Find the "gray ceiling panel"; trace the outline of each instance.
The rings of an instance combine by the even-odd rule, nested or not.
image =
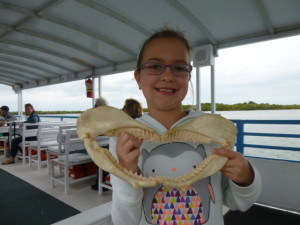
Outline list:
[[[40,86],[66,82],[62,77],[68,77],[72,80],[82,79],[91,74],[94,70],[96,75],[107,75],[126,71],[134,69],[136,58],[139,52],[140,44],[153,30],[166,25],[185,31],[187,37],[195,48],[205,44],[212,44],[216,51],[219,49],[300,34],[300,0],[228,0],[224,1],[214,0],[110,0],[0,0],[0,71],[0,83],[13,86],[18,84],[25,89]]]

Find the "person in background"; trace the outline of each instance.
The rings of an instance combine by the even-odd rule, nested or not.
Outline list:
[[[108,106],[108,103],[106,99],[102,97],[100,97],[96,99],[95,103],[94,108],[101,106]],[[100,170],[97,170],[97,175],[96,183],[91,186],[92,189],[94,190],[98,190],[98,181],[99,177],[98,176],[99,176],[98,171]],[[107,173],[107,172],[103,170],[103,182],[105,182],[105,180],[106,176],[110,173]],[[105,191],[109,189],[103,188],[103,191]]]
[[[96,99],[94,107],[95,108],[99,106],[108,106],[108,103],[106,99],[102,97],[100,97]]]
[[[126,98],[125,103],[122,109],[122,110],[134,119],[135,119],[142,116],[143,110],[142,106],[140,102],[132,98],[128,99],[127,100]]]
[[[4,105],[5,106],[1,106],[1,112],[0,116],[4,119],[0,120],[0,126],[5,126],[7,122],[8,121],[12,121],[16,120],[16,116],[13,114],[9,112],[9,107]]]
[[[10,158],[0,164],[4,165],[16,163],[16,158],[19,147],[19,145],[22,141],[22,136],[21,136],[14,138],[12,141],[10,152],[11,155]],[[29,104],[25,104],[25,112],[28,117],[26,121],[23,122],[25,123],[35,123],[40,122],[40,119],[38,115],[35,111],[32,105],[28,103]],[[35,137],[26,137],[26,140],[31,141],[37,140],[37,138]],[[30,129],[36,129],[36,126],[31,126],[33,127],[27,128]],[[22,127],[22,124],[20,124],[20,127]]]
[[[110,150],[121,166],[134,173],[139,173],[150,176],[170,176],[176,171],[176,175],[180,176],[200,163],[205,157],[214,153],[229,158],[221,171],[184,189],[180,189],[164,186],[157,186],[149,188],[135,188],[121,178],[111,175],[111,182],[113,187],[111,214],[113,224],[131,225],[164,224],[190,224],[223,225],[223,204],[234,210],[246,211],[258,198],[261,191],[261,180],[259,171],[241,154],[233,150],[220,148],[217,143],[193,145],[189,142],[156,143],[148,140],[142,140],[126,132],[121,132],[118,137],[110,139]],[[182,103],[187,94],[192,70],[189,44],[183,33],[169,28],[164,28],[157,31],[143,43],[134,73],[135,79],[146,100],[149,112],[144,114],[136,120],[154,129],[161,134],[172,128],[177,127],[205,114],[204,112],[190,110],[188,111],[183,110]]]

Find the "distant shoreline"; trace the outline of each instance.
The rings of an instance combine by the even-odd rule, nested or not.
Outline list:
[[[256,103],[252,101],[247,102],[234,104],[228,105],[230,104],[216,103],[216,111],[234,111],[253,110],[275,110],[294,109],[300,109],[300,105],[295,105],[297,104],[291,105],[281,105],[277,104],[261,103]],[[201,106],[201,110],[204,111],[211,111],[211,103],[202,103]],[[193,106],[184,106],[184,108],[186,107],[190,108]]]
[[[295,105],[297,104],[291,105],[280,105],[276,104],[260,103],[256,103],[252,101],[247,102],[234,104],[228,105],[230,104],[216,103],[216,111],[234,111],[255,110],[285,110],[296,109],[300,109],[300,105]],[[41,111],[37,110],[36,112],[39,114],[79,114],[83,112],[85,111],[59,111],[61,110],[53,111]],[[211,103],[202,103],[201,106],[201,110],[204,111],[211,111]],[[196,106],[188,105],[183,105],[183,110],[187,110],[191,108],[196,109]],[[149,110],[146,108],[144,108],[144,112],[146,112]],[[17,112],[13,112],[11,113],[17,114]]]

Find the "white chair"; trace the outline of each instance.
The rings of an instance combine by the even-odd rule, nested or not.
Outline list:
[[[50,162],[51,158],[56,158],[62,155],[64,155],[64,146],[66,135],[66,130],[69,129],[76,128],[76,123],[66,123],[68,124],[63,124],[59,126],[59,131],[57,137],[57,145],[55,146],[49,146],[47,150],[46,151],[47,157],[47,161],[48,173],[51,174]],[[63,170],[60,167],[59,171]]]
[[[37,163],[38,171],[40,171],[42,164],[42,162],[47,162],[46,159],[42,158],[42,156],[46,156],[46,150],[51,146],[58,146],[57,137],[57,136],[59,132],[59,125],[61,125],[61,122],[54,123],[52,122],[49,123],[45,122],[41,122],[38,124],[37,141],[38,142],[33,142],[29,144],[28,149],[29,168],[30,167],[32,167],[32,162]],[[32,154],[34,152],[37,154]]]
[[[3,142],[2,146],[0,146],[0,151],[3,151],[5,156],[6,152],[7,145],[8,137],[9,136],[1,136],[0,138],[0,142]]]
[[[87,153],[81,153],[69,154],[73,151],[85,149],[84,142],[78,138],[76,129],[66,129],[66,135],[64,147],[65,155],[61,156],[56,159],[50,159],[51,175],[51,186],[55,188],[55,181],[64,185],[64,189],[65,195],[69,194],[69,188],[70,184],[80,182],[92,178],[96,178],[96,173],[91,175],[87,175],[81,178],[76,179],[72,179],[69,175],[69,170],[75,166],[80,165],[85,165],[88,163],[93,162]],[[104,136],[100,136],[97,139],[103,146],[108,144],[109,138]],[[56,166],[63,168],[63,175],[57,175],[55,169]]]
[[[22,154],[18,154],[18,158],[19,158],[23,160],[23,164],[25,164],[27,159],[29,158],[27,153],[26,150],[29,146],[31,144],[37,143],[37,140],[31,140],[33,141],[25,140],[30,137],[35,137],[37,136],[38,128],[38,124],[40,123],[23,123],[22,132],[22,141],[21,146],[22,150]]]
[[[2,142],[2,145],[0,147],[0,151],[3,151],[5,156],[7,154],[6,150],[7,148],[7,144],[9,139],[8,140],[8,136],[0,136],[0,142]],[[10,126],[1,126],[0,129],[0,133],[3,134],[9,134],[10,130]]]

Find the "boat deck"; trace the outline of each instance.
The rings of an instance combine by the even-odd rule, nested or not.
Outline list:
[[[82,212],[83,212],[108,202],[112,199],[111,191],[104,192],[103,195],[98,195],[97,191],[91,189],[91,185],[95,183],[95,179],[88,180],[70,185],[70,195],[64,195],[64,186],[59,184],[53,189],[50,184],[50,176],[46,167],[45,166],[38,172],[36,167],[29,168],[28,164],[23,165],[21,160],[14,164],[6,165],[0,165],[0,168],[12,174],[33,185],[43,191],[67,204]],[[256,204],[245,212],[234,211],[230,211],[224,206],[224,219],[225,225],[241,225],[239,224],[248,225],[279,225],[283,224],[296,225],[300,225],[300,214],[263,206]],[[1,162],[5,160],[3,153],[0,157]]]
[[[64,188],[62,184],[57,184],[55,188],[51,188],[50,176],[46,167],[42,167],[40,171],[38,172],[35,164],[30,169],[28,163],[24,165],[20,159],[19,161],[14,164],[6,165],[1,165],[0,163],[0,168],[14,175],[31,184],[52,196],[73,207],[82,212],[100,205],[110,201],[112,196],[110,191],[105,191],[102,195],[98,195],[97,191],[91,189],[91,185],[95,183],[95,178],[81,182],[76,183],[70,185],[70,194],[65,196],[64,192]],[[5,160],[5,156],[0,154],[0,160],[1,162]],[[0,182],[5,182],[4,180]]]

